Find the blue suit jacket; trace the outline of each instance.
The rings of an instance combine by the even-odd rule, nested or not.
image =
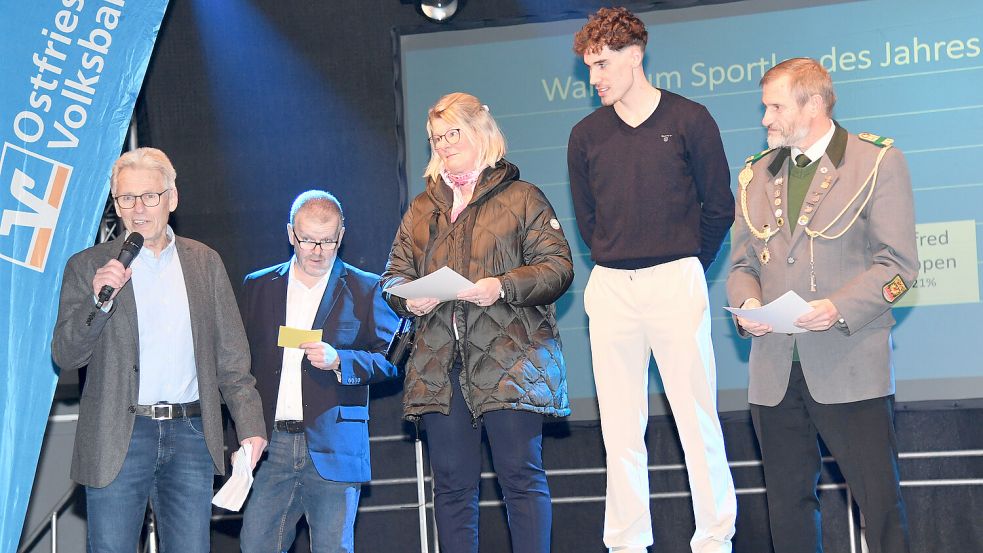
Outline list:
[[[323,329],[323,340],[338,350],[341,366],[341,383],[334,371],[326,371],[313,367],[305,356],[302,366],[303,411],[308,447],[316,468],[323,478],[343,482],[365,482],[371,479],[368,434],[368,384],[397,376],[397,369],[385,359],[385,352],[399,319],[382,298],[379,276],[355,268],[336,258],[312,328]],[[248,275],[244,281],[241,310],[251,350],[252,368],[263,403],[265,422],[271,435],[282,366],[283,348],[277,346],[278,328],[286,321],[286,299],[290,261]]]

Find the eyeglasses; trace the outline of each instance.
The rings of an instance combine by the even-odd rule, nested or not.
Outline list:
[[[121,195],[113,196],[114,200],[121,209],[129,209],[134,208],[138,197],[145,207],[155,207],[160,204],[161,196],[173,189],[167,189],[160,192],[150,192],[139,195]]]
[[[295,246],[304,251],[313,251],[319,247],[324,251],[332,251],[338,246],[338,239],[317,241],[307,240],[303,240],[298,237],[295,230],[291,229],[292,232],[295,239]]]
[[[445,133],[441,135],[434,135],[427,138],[435,149],[442,139],[446,144],[451,145],[458,143],[460,139],[460,129],[454,128],[455,129],[450,129]]]

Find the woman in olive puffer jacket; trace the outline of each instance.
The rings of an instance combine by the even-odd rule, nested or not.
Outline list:
[[[519,169],[504,159],[505,140],[486,107],[470,94],[456,93],[444,96],[429,110],[427,128],[432,147],[426,190],[412,201],[395,237],[384,279],[386,287],[411,281],[447,266],[476,283],[474,287],[459,293],[455,301],[440,302],[434,298],[405,299],[387,294],[386,299],[401,316],[415,317],[416,335],[406,370],[403,413],[410,419],[423,419],[434,477],[436,519],[441,550],[448,553],[477,552],[478,490],[481,466],[480,443],[482,425],[487,433],[507,509],[514,553],[548,553],[551,518],[550,497],[542,462],[542,416],[565,416],[570,413],[564,364],[553,304],[572,283],[573,271],[569,247],[549,201],[538,187],[519,179]]]

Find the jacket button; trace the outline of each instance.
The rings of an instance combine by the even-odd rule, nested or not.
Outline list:
[[[137,365],[133,365],[133,371],[135,372],[139,372],[139,369]]]
[[[129,413],[135,413],[135,406],[131,405],[128,408]]]
[[[794,264],[795,260],[795,258],[791,256],[790,255],[787,259],[787,263],[790,264]]]

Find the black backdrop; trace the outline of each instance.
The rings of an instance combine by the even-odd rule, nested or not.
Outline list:
[[[137,105],[139,144],[159,147],[170,155],[179,175],[180,205],[172,222],[181,234],[204,241],[221,253],[233,280],[239,280],[251,270],[283,260],[289,254],[284,225],[290,201],[298,192],[316,186],[336,193],[345,207],[347,230],[342,257],[368,270],[381,271],[401,213],[392,34],[394,27],[419,31],[452,29],[498,22],[522,22],[581,17],[610,2],[579,0],[469,0],[449,24],[427,23],[410,4],[395,0],[229,0],[220,2],[171,0]],[[718,2],[672,0],[663,2],[620,3],[638,9],[668,8]]]

